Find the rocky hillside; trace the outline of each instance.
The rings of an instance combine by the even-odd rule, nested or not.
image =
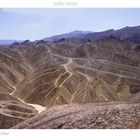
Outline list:
[[[1,124],[0,128],[10,128],[21,121],[21,117],[25,120],[51,107],[61,105],[69,104],[65,106],[69,109],[69,105],[78,104],[85,104],[93,103],[92,108],[96,109],[95,103],[100,102],[104,102],[104,104],[111,102],[111,108],[109,114],[115,110],[116,106],[116,102],[120,101],[123,105],[123,101],[127,101],[120,111],[124,114],[126,109],[129,113],[134,112],[133,108],[129,102],[139,102],[140,100],[140,45],[126,42],[112,36],[110,36],[97,40],[75,40],[63,39],[57,42],[49,43],[43,42],[38,44],[29,42],[14,44],[7,47],[0,47],[0,98],[1,99],[0,115],[5,117],[10,117],[9,122],[9,126]],[[136,115],[139,120],[139,114],[137,114],[139,104],[134,105],[134,109],[136,106]],[[20,118],[18,121],[14,122],[15,118]],[[134,128],[134,126],[127,125],[127,129],[129,127]],[[98,128],[94,126],[90,126],[90,128]],[[114,126],[107,126],[104,128],[109,128]],[[12,106],[12,109],[9,110],[9,106]],[[122,124],[116,127],[123,127]],[[76,108],[80,105],[75,106],[72,108]],[[77,126],[74,124],[73,128]],[[85,108],[84,106],[79,108]],[[76,127],[80,128],[80,125]],[[44,126],[38,126],[41,128]]]
[[[140,128],[140,105],[139,103],[129,102],[111,102],[107,103],[101,102],[103,103],[84,104],[80,104],[80,105],[76,104],[70,105],[55,106],[28,120],[24,122],[13,127],[15,129],[44,129],[96,129],[104,129],[102,128],[109,129],[113,129],[115,128],[120,129],[118,128],[129,129]]]

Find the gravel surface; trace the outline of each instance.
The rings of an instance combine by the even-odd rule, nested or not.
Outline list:
[[[66,105],[56,106],[52,107],[38,115],[11,128],[18,129],[67,129],[75,129],[92,129],[97,128],[101,129],[106,128],[121,128],[119,129],[125,128],[129,128],[133,129],[140,128],[140,103],[134,102],[129,102],[123,101],[125,102],[119,102],[96,103],[88,104],[78,104]]]

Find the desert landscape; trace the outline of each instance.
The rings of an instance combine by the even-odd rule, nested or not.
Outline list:
[[[110,29],[106,31],[98,32],[92,32],[76,31],[39,40],[34,41],[26,40],[21,42],[21,41],[6,42],[0,41],[0,121],[0,129],[56,129],[65,128],[69,129],[74,128],[88,129],[101,128],[140,128],[140,26],[136,26],[134,27],[126,27],[116,30]]]

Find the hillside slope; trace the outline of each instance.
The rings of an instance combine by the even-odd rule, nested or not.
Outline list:
[[[95,129],[107,128],[112,129],[117,128],[125,129],[140,128],[140,105],[139,103],[129,102],[111,102],[107,103],[102,103],[86,104],[82,104],[78,105],[78,104],[71,105],[55,106],[28,120],[13,127],[15,129],[51,129],[79,129],[77,128],[84,129]]]
[[[135,102],[140,102],[140,57],[139,44],[130,43],[123,41],[115,37],[111,36],[96,40],[72,40],[64,39],[58,42],[37,44],[27,41],[22,44],[14,44],[10,46],[0,48],[0,98],[2,98],[2,103],[5,102],[5,105],[1,107],[3,112],[9,108],[9,104],[15,107],[7,113],[0,113],[2,115],[10,117],[10,126],[0,126],[2,128],[8,128],[20,122],[12,123],[18,117],[24,116],[24,121],[43,111],[51,107],[55,106],[69,104],[67,105],[80,104],[84,104],[102,102],[112,102],[114,103],[120,101]],[[25,108],[19,112],[15,112],[19,106]],[[31,114],[25,116],[24,115],[28,112],[29,109]],[[18,100],[11,103],[11,98]],[[129,105],[126,104],[126,110],[128,110]],[[10,114],[15,114],[14,117],[9,115]],[[135,114],[138,111],[137,108]]]

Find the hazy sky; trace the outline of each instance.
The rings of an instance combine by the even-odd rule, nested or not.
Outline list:
[[[23,39],[21,40],[29,39],[33,40],[38,39],[40,39],[54,35],[59,34],[70,32],[75,30],[90,31],[100,31],[110,29],[118,29],[127,26],[135,26],[140,25],[140,8],[138,9],[131,9],[133,8],[127,9],[94,9],[96,8],[90,9],[15,9],[11,8],[13,9],[0,9],[0,39]]]

